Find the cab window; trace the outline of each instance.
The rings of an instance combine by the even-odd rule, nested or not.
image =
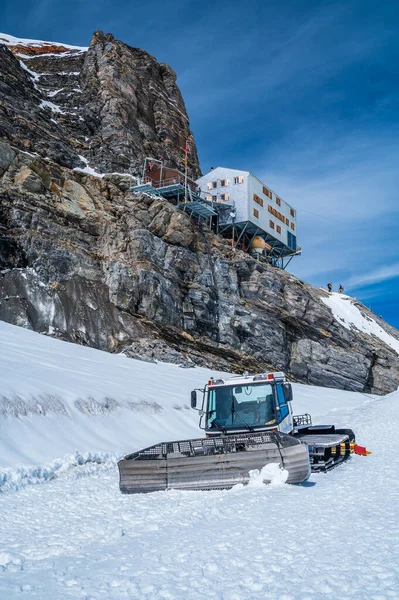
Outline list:
[[[289,412],[289,409],[285,399],[283,388],[281,384],[277,384],[276,388],[278,405],[280,409],[280,411],[278,411],[279,415],[278,419],[280,423],[288,414]]]

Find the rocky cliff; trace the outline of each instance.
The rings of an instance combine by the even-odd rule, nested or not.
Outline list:
[[[227,240],[199,229],[187,215],[162,198],[130,193],[131,178],[113,174],[97,177],[73,169],[85,152],[91,167],[104,170],[125,170],[127,164],[120,158],[127,121],[120,116],[123,106],[132,111],[128,134],[137,141],[122,152],[132,165],[147,144],[169,156],[170,163],[178,164],[181,140],[169,142],[162,138],[162,126],[140,130],[141,124],[156,118],[146,113],[149,104],[141,105],[143,96],[156,95],[169,84],[176,91],[172,73],[142,51],[133,50],[107,36],[96,34],[89,50],[67,49],[66,55],[25,59],[42,75],[36,80],[16,59],[8,48],[0,48],[1,94],[0,197],[0,319],[67,340],[111,351],[176,362],[183,366],[204,365],[227,370],[263,370],[269,368],[285,370],[296,380],[344,389],[385,393],[396,389],[399,378],[399,355],[378,337],[344,327],[324,301],[328,294],[301,281],[286,272],[261,264],[243,252],[233,250]],[[70,87],[71,68],[80,73],[80,92],[87,99],[76,112],[76,120],[39,108],[44,93],[36,88],[55,77],[65,77],[63,84]],[[132,56],[152,67],[139,77],[148,77],[149,90],[135,91],[129,101],[134,87],[126,84],[126,69],[135,74]],[[177,119],[170,93],[163,106],[163,121],[171,136]],[[90,126],[101,136],[101,143],[91,156],[80,128]],[[57,67],[57,75],[44,75],[45,60],[73,61],[68,77],[60,74],[65,65]],[[362,313],[398,340],[398,332],[358,305]],[[115,95],[104,104],[104,81],[114,81]],[[74,102],[67,93],[56,101],[63,111]],[[114,105],[117,117],[114,136],[110,108]],[[191,164],[192,174],[199,170],[197,159]],[[185,107],[178,94],[179,110]],[[114,74],[123,69],[121,80]]]
[[[184,169],[184,146],[189,143],[189,174],[196,179],[200,173],[197,153],[186,110],[173,70],[166,63],[159,63],[145,51],[131,47],[117,40],[110,34],[96,32],[88,48],[80,48],[61,44],[20,40],[0,33],[0,135],[16,147],[50,158],[63,166],[81,168],[89,167],[99,172],[114,172],[140,174],[144,156],[162,157],[167,166]]]
[[[164,199],[129,193],[129,181],[114,174],[99,178],[65,168],[56,163],[18,150],[3,142],[0,146],[0,319],[72,341],[111,351],[124,351],[131,356],[141,355],[180,363],[187,366],[197,364],[236,370],[245,368],[259,370],[271,367],[287,371],[297,380],[340,388],[383,393],[396,389],[399,378],[399,356],[378,338],[342,326],[322,300],[326,293],[300,281],[287,272],[260,264],[245,253],[233,250],[226,240],[201,230],[184,214]],[[397,332],[385,324],[385,329],[398,338]]]

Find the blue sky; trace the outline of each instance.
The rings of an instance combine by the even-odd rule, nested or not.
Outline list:
[[[290,271],[317,286],[342,283],[348,293],[362,301],[399,328],[399,255],[398,248],[399,204],[398,200],[399,180],[399,76],[399,4],[391,0],[340,0],[200,1],[176,0],[172,3],[158,0],[137,3],[124,0],[38,0],[0,0],[1,30],[17,36],[87,45],[94,30],[101,29],[133,46],[144,48],[159,60],[168,62],[177,73],[196,140],[203,172],[219,165],[249,170],[262,179],[298,210],[298,243],[303,247],[303,255],[291,262]]]

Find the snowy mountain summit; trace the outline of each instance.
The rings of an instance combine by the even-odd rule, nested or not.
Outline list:
[[[199,366],[227,371],[278,369],[287,372],[293,380],[341,389],[383,394],[396,390],[399,379],[398,332],[353,299],[316,289],[286,272],[261,263],[246,253],[233,249],[227,240],[198,228],[188,215],[163,198],[129,192],[134,177],[142,172],[143,157],[162,155],[168,166],[184,168],[184,144],[189,143],[189,173],[194,178],[201,173],[186,110],[172,69],[143,50],[130,47],[109,34],[95,33],[88,48],[61,43],[20,39],[0,33],[0,138],[0,320],[63,339],[103,350],[170,362],[188,367]]]

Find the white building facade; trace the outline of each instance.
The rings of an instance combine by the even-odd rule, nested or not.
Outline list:
[[[256,177],[249,172],[221,167],[218,167],[196,180],[207,200],[216,203],[224,203],[231,206],[231,211],[226,213],[228,217],[220,226],[235,225],[243,227],[246,223],[254,225],[258,230],[257,236],[264,232],[267,241],[276,240],[279,246],[284,245],[288,251],[284,253],[297,252],[297,229],[296,210]]]

